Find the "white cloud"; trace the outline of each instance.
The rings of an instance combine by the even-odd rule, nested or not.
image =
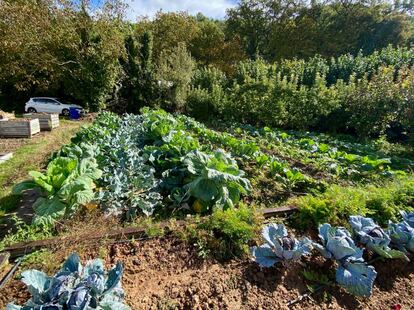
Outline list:
[[[226,9],[235,6],[234,0],[128,0],[127,18],[132,21],[136,20],[138,16],[149,16],[150,18],[154,17],[155,13],[161,9],[163,12],[184,11],[188,12],[190,14],[194,15],[200,12],[209,17],[214,18],[222,18],[226,16]]]

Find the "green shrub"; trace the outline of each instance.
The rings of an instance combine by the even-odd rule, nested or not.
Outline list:
[[[202,68],[195,71],[192,80],[192,87],[197,88],[205,89],[212,92],[214,86],[226,87],[227,82],[227,78],[225,74],[218,69],[213,67],[205,67],[207,68]]]
[[[330,61],[317,56],[307,60],[284,60],[275,64],[269,64],[261,59],[237,63],[235,75],[230,79],[216,69],[208,69],[198,70],[192,80],[192,90],[186,105],[186,111],[196,118],[207,119],[211,116],[246,123],[305,130],[320,130],[334,132],[354,133],[361,138],[391,133],[390,128],[398,128],[401,137],[414,135],[414,71],[412,70],[414,49],[394,49],[390,47],[365,57],[361,53],[357,56],[344,55]]]
[[[223,89],[222,89],[220,85],[212,85],[212,89],[210,92],[206,89],[198,87],[190,90],[187,98],[186,111],[188,114],[200,120],[208,120],[213,117],[220,113],[223,108],[227,103],[227,96]]]
[[[206,221],[199,224],[197,228],[196,244],[200,245],[200,244],[204,245],[204,250],[210,251],[215,257],[221,260],[225,260],[237,256],[241,256],[248,252],[248,244],[256,235],[259,228],[260,218],[255,212],[254,208],[242,205],[238,208],[223,210],[215,210],[211,216]]]

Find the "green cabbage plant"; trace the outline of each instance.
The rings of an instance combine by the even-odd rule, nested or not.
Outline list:
[[[187,182],[184,186],[191,196],[204,203],[218,207],[223,208],[233,207],[240,199],[241,194],[246,194],[252,189],[249,180],[244,177],[245,173],[239,169],[235,160],[228,154],[222,150],[216,150],[212,155],[197,151],[192,151],[181,159],[189,176]]]
[[[17,185],[13,188],[13,193],[20,193],[25,190],[35,188],[41,191],[42,196],[37,199],[33,205],[35,216],[32,223],[36,224],[51,225],[57,220],[70,215],[80,206],[89,203],[94,197],[95,180],[99,179],[102,175],[102,171],[99,169],[95,159],[90,157],[82,159],[71,158],[67,157],[57,157],[49,163],[45,173],[30,170],[29,174],[33,179],[25,181]]]

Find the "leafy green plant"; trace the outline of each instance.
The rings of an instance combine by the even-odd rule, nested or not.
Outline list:
[[[196,244],[203,246],[203,252],[209,252],[219,259],[225,260],[236,256],[240,256],[248,253],[248,243],[253,240],[259,227],[260,218],[255,212],[255,210],[247,206],[242,205],[237,208],[224,210],[215,209],[206,221],[199,223],[193,237],[196,239]]]
[[[0,242],[0,250],[4,249],[4,247],[11,245],[15,243],[31,241],[39,240],[51,237],[53,236],[53,231],[52,227],[46,226],[48,227],[40,226],[35,226],[27,224],[21,219],[14,214],[11,219],[12,219],[15,229],[8,232]]]
[[[127,310],[131,309],[123,303],[124,294],[121,285],[121,281],[123,270],[122,264],[120,262],[106,274],[103,261],[99,259],[91,260],[83,267],[79,257],[75,252],[67,258],[60,271],[51,277],[41,271],[35,270],[27,270],[22,273],[22,280],[27,286],[31,296],[24,306],[20,306],[12,304],[7,304],[7,310],[17,310],[64,309],[72,310],[89,309]]]
[[[375,221],[381,225],[386,225],[389,220],[396,220],[401,210],[411,210],[414,206],[414,184],[411,177],[401,177],[384,183],[380,185],[342,186],[334,185],[329,187],[325,192],[314,195],[308,195],[288,200],[287,204],[297,205],[299,209],[299,213],[296,217],[296,222],[300,227],[305,228],[327,222],[340,225],[347,225],[349,216],[356,214],[372,217]]]
[[[250,190],[250,182],[244,176],[244,172],[238,168],[237,164],[228,154],[221,150],[217,150],[211,155],[206,154],[199,151],[193,151],[188,154],[182,160],[183,164],[190,175],[187,183],[183,186],[187,189],[191,196],[209,205],[224,208],[233,207],[240,199],[240,194],[247,194]]]
[[[33,206],[36,214],[33,223],[37,225],[50,225],[60,218],[69,216],[80,206],[89,203],[94,197],[94,181],[100,178],[102,174],[94,158],[86,158],[79,160],[74,158],[62,157],[57,157],[49,163],[45,174],[35,171],[28,172],[32,179],[19,184],[14,187],[13,193],[18,194],[25,190],[33,188],[41,189],[42,197],[38,198]]]

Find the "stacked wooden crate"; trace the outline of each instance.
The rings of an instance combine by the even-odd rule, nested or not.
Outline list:
[[[0,111],[0,120],[5,119],[5,120],[10,119],[14,119],[15,117],[14,113],[11,113],[5,112],[1,110]]]
[[[40,132],[40,126],[39,119],[12,119],[10,120],[0,120],[0,137],[17,138],[30,138],[34,135]]]
[[[43,131],[49,131],[59,126],[60,125],[59,120],[59,116],[58,114],[40,113],[27,113],[29,114],[24,114],[24,117],[34,119],[39,119],[40,126],[40,130]]]

